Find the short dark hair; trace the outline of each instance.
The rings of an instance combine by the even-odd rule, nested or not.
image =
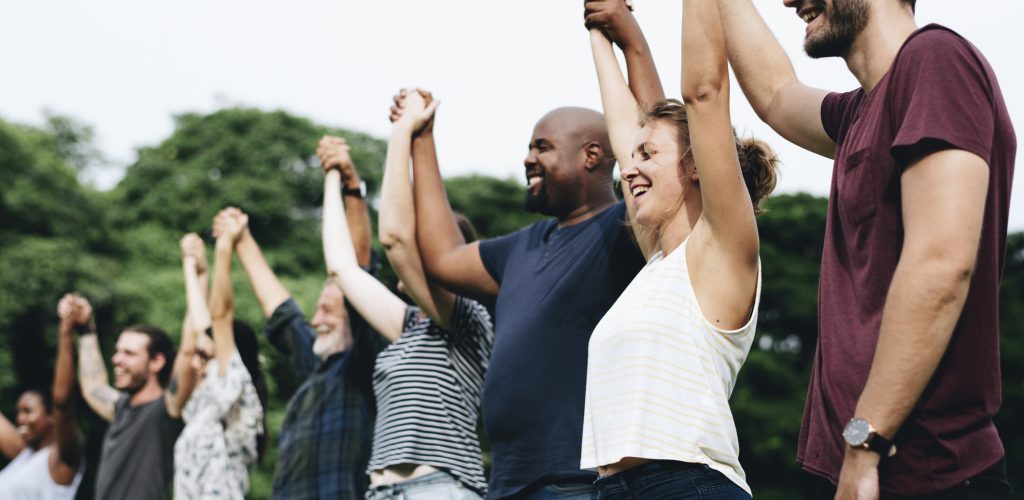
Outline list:
[[[48,415],[53,413],[53,402],[51,388],[35,387],[26,390],[22,393],[22,397],[27,394],[33,394],[39,397],[43,403],[45,411]]]
[[[131,332],[143,334],[147,336],[149,340],[147,347],[148,355],[152,358],[158,353],[163,355],[165,359],[165,364],[158,374],[158,381],[162,387],[165,387],[170,377],[173,367],[176,352],[174,344],[166,332],[156,326],[141,324],[126,327],[123,332]]]

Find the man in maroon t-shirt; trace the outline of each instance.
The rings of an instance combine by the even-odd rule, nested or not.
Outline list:
[[[748,0],[718,0],[731,61],[744,92],[759,116],[784,137],[811,151],[835,159],[819,289],[819,338],[800,437],[798,459],[806,470],[820,477],[821,496],[859,498],[963,495],[970,489],[970,498],[1010,498],[1003,447],[992,421],[1000,403],[998,292],[1003,265],[1016,139],[996,77],[981,53],[959,35],[941,26],[916,27],[913,0],[784,0],[807,24],[804,49],[812,57],[843,57],[862,87],[843,95],[810,88],[798,81],[784,52]]]

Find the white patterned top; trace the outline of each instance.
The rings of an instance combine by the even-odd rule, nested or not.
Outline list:
[[[747,324],[736,330],[729,331],[718,329],[706,319],[698,304],[688,272],[685,242],[667,258],[660,252],[655,254],[600,321],[590,338],[581,461],[581,468],[590,469],[616,463],[625,457],[707,464],[750,493],[739,460],[739,444],[728,400],[739,372],[754,338],[761,285],[759,268],[754,306]]]
[[[262,432],[263,410],[248,372],[236,350],[224,375],[220,376],[216,359],[211,359],[207,365],[205,378],[198,385],[183,410],[182,415],[186,424],[175,445],[174,456],[174,487],[175,499],[243,499],[249,487],[249,470],[258,459],[257,435]]]

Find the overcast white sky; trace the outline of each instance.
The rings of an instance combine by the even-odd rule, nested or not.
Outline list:
[[[0,117],[13,122],[41,123],[43,108],[74,117],[95,127],[98,144],[111,166],[89,173],[90,180],[103,189],[112,187],[135,157],[135,148],[157,143],[172,132],[172,115],[187,111],[208,112],[233,104],[285,110],[323,123],[364,131],[386,139],[389,129],[386,112],[392,94],[402,86],[417,85],[430,89],[442,100],[437,125],[440,158],[445,175],[479,172],[522,179],[522,162],[534,122],[547,111],[558,106],[575,105],[601,109],[586,31],[582,25],[583,0],[445,1],[385,0],[370,1],[332,0],[177,0],[173,2],[141,2],[137,0],[0,0]],[[1018,62],[1022,45],[1015,32],[1024,16],[1024,1],[1001,1],[995,11],[958,0],[922,0],[918,6],[918,24],[937,22],[957,30],[982,49],[997,73],[1015,125],[1024,130],[1024,69]],[[734,92],[733,121],[742,132],[766,139],[785,162],[780,190],[828,194],[831,162],[791,146],[758,120],[739,92]],[[839,59],[812,61],[802,53],[803,23],[778,0],[754,1],[792,58],[800,78],[812,85],[835,90],[851,90],[857,84]],[[649,39],[668,94],[679,95],[681,1],[636,0],[636,14]],[[1011,229],[1024,230],[1024,173],[1017,173],[1011,210]]]

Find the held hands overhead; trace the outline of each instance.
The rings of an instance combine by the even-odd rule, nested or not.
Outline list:
[[[213,236],[217,238],[218,242],[223,240],[230,242],[232,246],[238,242],[241,237],[248,229],[248,215],[235,207],[228,207],[221,210],[213,219]]]
[[[633,8],[633,0],[585,0],[584,5],[585,27],[589,30],[598,29],[611,41],[623,49],[629,48],[630,35],[639,31],[639,27],[632,14]]]
[[[95,332],[95,327],[92,317],[92,308],[90,303],[83,297],[76,293],[67,293],[58,301],[57,314],[62,324],[68,324],[73,327],[75,332],[82,333]]]
[[[398,94],[393,97],[394,103],[390,109],[389,120],[397,127],[408,127],[414,137],[419,135],[432,133],[435,113],[441,101],[434,99],[430,91],[415,88],[411,89],[401,89]]]

